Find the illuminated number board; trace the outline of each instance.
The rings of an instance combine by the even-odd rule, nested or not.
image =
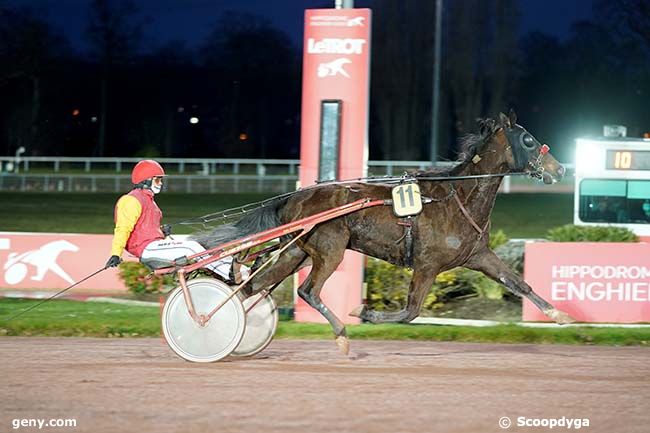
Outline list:
[[[606,169],[617,170],[650,170],[650,151],[628,150],[607,150],[606,159]]]

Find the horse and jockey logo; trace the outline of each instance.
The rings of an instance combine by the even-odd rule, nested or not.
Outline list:
[[[63,252],[78,252],[80,248],[66,240],[59,240],[50,242],[37,249],[20,254],[14,252],[9,254],[3,268],[5,273],[4,277],[7,284],[14,285],[19,283],[27,277],[30,265],[35,268],[35,273],[31,276],[31,280],[36,281],[43,281],[48,271],[53,273],[71,284],[75,282],[61,267],[57,262],[58,256]]]
[[[352,61],[346,58],[340,58],[333,61],[327,63],[323,63],[318,66],[318,77],[324,77],[331,76],[342,75],[347,78],[351,77],[343,67],[344,65],[352,63]]]
[[[350,27],[354,27],[359,26],[363,27],[364,25],[364,23],[365,17],[361,16],[353,18],[347,20],[347,26]]]

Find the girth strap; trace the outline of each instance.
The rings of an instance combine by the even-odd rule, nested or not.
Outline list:
[[[405,265],[410,268],[412,268],[413,256],[413,237],[412,233],[413,219],[415,217],[409,216],[397,222],[397,224],[403,226],[405,229],[405,234],[395,243],[398,243],[405,239]]]
[[[462,203],[458,196],[458,194],[454,194],[454,197],[460,209],[463,214],[473,227],[479,234],[479,239],[484,235],[489,225],[490,220],[487,221],[485,226],[482,230],[471,216],[465,207]]]

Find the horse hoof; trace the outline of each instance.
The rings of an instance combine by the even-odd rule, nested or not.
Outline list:
[[[345,336],[339,336],[335,340],[340,352],[344,355],[347,356],[349,353],[350,346],[349,339]]]
[[[543,311],[547,316],[552,319],[557,323],[561,325],[566,324],[574,323],[575,319],[568,314],[562,311],[561,311],[554,308],[549,310]]]
[[[365,312],[366,306],[362,304],[349,313],[349,316],[361,318],[364,312]]]

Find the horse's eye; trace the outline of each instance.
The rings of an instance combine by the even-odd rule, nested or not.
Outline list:
[[[530,150],[534,149],[535,145],[536,145],[535,140],[530,134],[525,134],[522,138],[522,145],[525,149]]]

